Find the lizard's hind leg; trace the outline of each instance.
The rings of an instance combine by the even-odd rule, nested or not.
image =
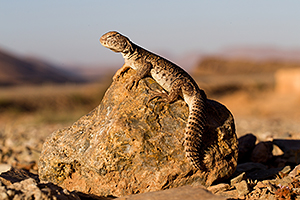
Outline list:
[[[153,92],[154,94],[149,98],[148,103],[152,100],[157,97],[158,97],[162,98],[158,101],[162,101],[167,103],[171,103],[178,99],[179,95],[180,97],[182,93],[181,83],[181,79],[180,81],[179,79],[174,82],[173,81],[171,92],[170,90],[169,94],[160,92]]]
[[[131,67],[125,64],[122,66],[123,67],[118,70],[117,71],[113,77],[113,81],[115,81],[119,79],[119,78],[123,76],[123,74],[127,72]]]

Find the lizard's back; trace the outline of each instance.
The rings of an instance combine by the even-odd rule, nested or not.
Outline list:
[[[184,81],[189,83],[193,87],[193,91],[197,91],[198,92],[200,90],[197,84],[194,80],[187,72],[177,65],[162,57],[145,49],[134,44],[135,52],[132,56],[125,57],[125,63],[132,67],[134,69],[136,69],[145,62],[149,62],[152,64],[152,68],[150,71],[150,73],[153,79],[159,83],[166,91],[170,92],[173,84],[176,80],[180,79]]]

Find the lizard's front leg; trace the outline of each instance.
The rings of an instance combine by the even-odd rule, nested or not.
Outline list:
[[[130,69],[130,66],[129,66],[125,64],[121,67],[123,68],[118,69],[117,71],[113,77],[113,81],[114,81],[118,80],[120,76],[121,76]]]
[[[141,64],[139,68],[135,71],[137,71],[135,75],[134,75],[130,78],[128,84],[127,82],[126,87],[129,91],[133,86],[137,86],[139,81],[143,78],[150,74],[150,71],[152,67],[152,64],[149,62],[145,62],[145,64]]]

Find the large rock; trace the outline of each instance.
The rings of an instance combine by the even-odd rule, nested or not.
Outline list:
[[[146,78],[140,81],[138,86],[129,91],[125,90],[126,81],[134,74],[134,70],[129,70],[124,76],[114,81],[108,90],[99,106],[69,127],[55,132],[44,143],[39,163],[39,176],[41,180],[49,181],[68,189],[101,196],[121,196],[165,189],[188,185],[211,185],[213,182],[228,178],[236,169],[238,148],[233,116],[226,107],[215,101],[208,99],[207,121],[208,119],[206,130],[203,136],[203,143],[200,151],[203,155],[203,161],[207,169],[206,171],[195,170],[186,158],[183,146],[185,129],[188,115],[188,107],[182,99],[168,105],[156,98],[148,103],[152,90],[163,92],[163,89],[151,78]]]

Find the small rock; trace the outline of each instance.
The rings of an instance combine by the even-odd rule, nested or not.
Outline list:
[[[261,163],[267,163],[273,156],[272,152],[273,150],[273,143],[271,142],[259,142],[254,148],[251,155],[251,160],[252,162]]]
[[[266,199],[270,200],[272,199],[276,200],[275,193],[276,189],[273,185],[270,180],[262,180],[264,181],[260,181],[254,186],[252,191],[246,195],[246,199],[252,200],[253,199]]]
[[[279,172],[286,174],[287,174],[291,171],[291,167],[290,166],[286,166]]]
[[[287,176],[284,177],[279,179],[275,179],[275,184],[278,186],[289,186],[289,183],[291,183],[293,179],[291,178],[293,177]]]
[[[242,199],[244,198],[240,198],[238,193],[237,189],[233,189],[231,190],[230,190],[218,193],[218,195],[226,197],[230,199]]]
[[[275,189],[273,182],[272,184],[270,180],[263,180],[262,182],[265,186],[266,184],[266,187],[270,192],[274,194],[276,190],[276,187]]]
[[[274,193],[276,190],[276,188],[271,184],[269,180],[262,180],[264,181],[259,181],[254,188],[256,190],[266,188],[271,192]]]
[[[208,190],[214,194],[225,191],[229,189],[230,189],[230,185],[225,183],[219,183],[221,184],[214,185],[207,188],[207,190]]]
[[[259,189],[268,187],[267,186],[267,185],[260,181],[255,185],[257,186],[254,186],[254,189]]]
[[[239,147],[239,154],[238,163],[249,162],[250,160],[251,154],[255,146],[256,141],[257,137],[252,134],[246,134],[238,139]]]
[[[263,188],[261,191],[260,195],[261,197],[259,198],[266,199],[268,198],[268,193],[267,195],[268,189],[267,188]]]
[[[9,200],[9,197],[7,193],[3,191],[0,191],[0,199],[3,200]]]
[[[298,176],[300,173],[300,165],[297,165],[289,174],[289,176],[294,177]]]
[[[16,182],[20,182],[21,181],[30,178],[34,178],[37,182],[38,180],[38,176],[35,174],[29,172],[25,170],[19,169],[15,169],[17,168],[12,167],[9,171],[5,172],[0,175],[0,179],[2,182],[3,183],[8,186]]]
[[[236,177],[232,179],[231,178],[230,185],[232,186],[237,183],[241,182],[242,180],[246,180],[246,173],[244,172],[242,173]]]
[[[4,172],[6,172],[10,170],[11,169],[11,165],[5,164],[0,164],[0,174]]]
[[[249,190],[247,182],[245,180],[241,180],[243,181],[237,183],[234,185],[237,190],[239,198],[240,197],[244,197],[248,192],[249,194]]]
[[[300,140],[291,140],[283,139],[285,140],[279,139],[274,139],[273,142],[276,145],[284,152],[284,154],[283,158],[286,158],[288,162],[297,164],[300,163],[300,158],[299,154],[300,150]]]
[[[185,200],[197,200],[201,199],[210,200],[225,200],[226,198],[216,195],[211,194],[211,193],[202,187],[201,187],[182,186],[184,187],[175,188],[162,191],[150,192],[142,194],[139,194],[121,197],[114,200],[166,200],[164,199],[180,200],[184,199]]]
[[[27,197],[31,197],[33,199],[42,199],[42,193],[38,187],[36,181],[33,179],[31,177],[20,182],[17,182],[9,186],[8,185],[8,189],[20,191]]]
[[[273,151],[272,152],[273,156],[282,156],[284,153],[277,145],[273,145]]]

